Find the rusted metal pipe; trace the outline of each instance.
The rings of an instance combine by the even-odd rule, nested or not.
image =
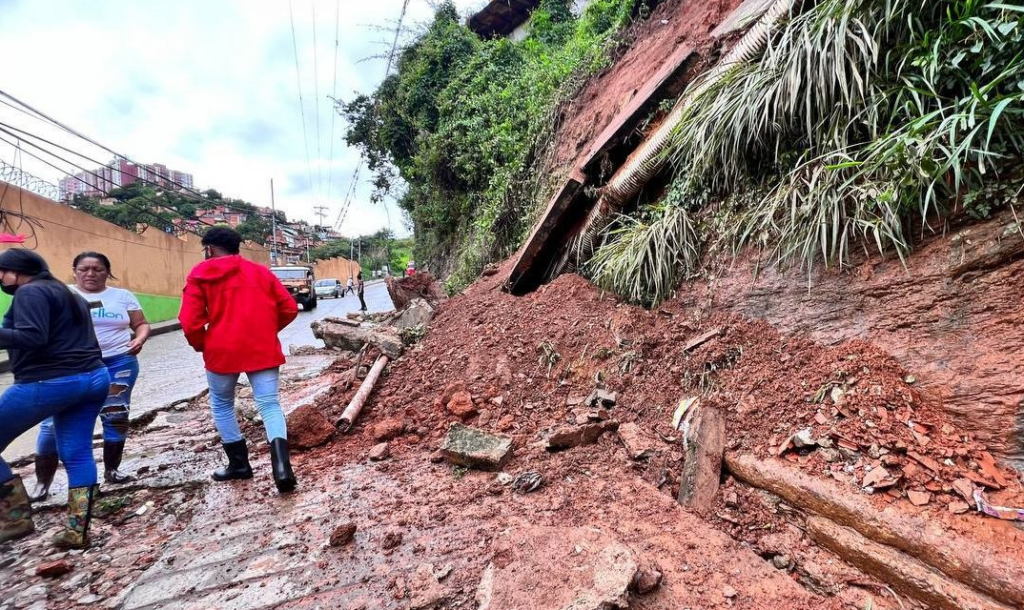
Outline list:
[[[352,426],[358,418],[364,406],[367,399],[372,392],[377,381],[389,361],[387,356],[381,354],[376,361],[357,392],[348,405],[337,422],[336,427],[342,432],[347,432]]]

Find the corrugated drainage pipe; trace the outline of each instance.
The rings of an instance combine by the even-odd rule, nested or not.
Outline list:
[[[569,263],[576,264],[586,260],[592,255],[610,216],[623,208],[652,179],[662,170],[667,162],[664,152],[673,132],[681,122],[687,108],[693,100],[715,84],[735,66],[750,63],[764,53],[772,32],[780,20],[792,11],[798,0],[776,0],[721,61],[702,78],[699,84],[680,98],[664,121],[640,146],[615,173],[603,189],[597,203],[588,215],[583,227],[556,268],[552,277],[564,271]]]

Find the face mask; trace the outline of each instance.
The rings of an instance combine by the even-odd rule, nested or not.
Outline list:
[[[16,284],[8,286],[9,285],[0,285],[0,290],[9,295],[14,295],[17,290],[19,286]]]

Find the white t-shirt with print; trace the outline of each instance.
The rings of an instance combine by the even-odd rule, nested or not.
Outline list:
[[[95,293],[85,292],[73,285],[69,287],[79,294],[89,303],[95,331],[102,353],[103,359],[127,353],[132,336],[128,311],[141,311],[141,305],[135,296],[128,290],[110,287],[101,292]],[[101,303],[99,307],[92,306],[96,303]]]

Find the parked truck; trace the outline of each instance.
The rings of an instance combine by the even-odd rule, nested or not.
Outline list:
[[[315,279],[312,267],[301,265],[281,266],[271,267],[271,271],[281,282],[299,305],[306,311],[314,309],[317,305],[317,298],[314,286]]]

